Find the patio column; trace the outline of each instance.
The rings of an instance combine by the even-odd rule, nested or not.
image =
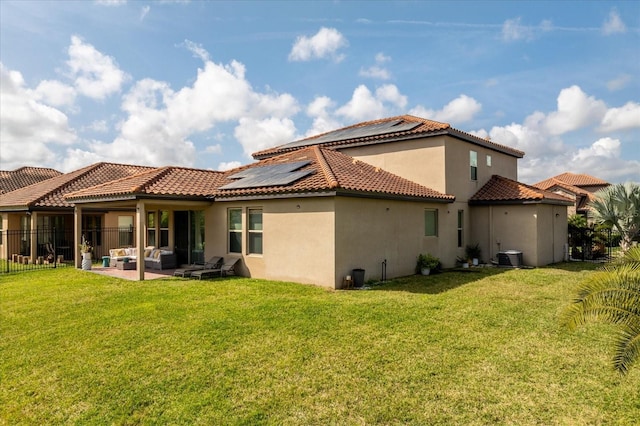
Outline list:
[[[136,227],[137,231],[136,236],[137,260],[137,264],[138,280],[143,281],[145,272],[144,251],[144,247],[146,224],[146,213],[144,201],[139,200],[136,209]]]
[[[75,267],[80,269],[82,265],[82,256],[80,252],[80,248],[82,233],[82,208],[77,205],[74,208],[74,243],[73,248]]]
[[[31,231],[30,240],[30,255],[31,263],[36,263],[37,255],[37,237],[38,233],[37,224],[37,212],[30,212],[30,227]]]

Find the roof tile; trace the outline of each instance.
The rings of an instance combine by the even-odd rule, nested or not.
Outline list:
[[[444,194],[378,168],[336,151],[315,146],[310,146],[263,160],[259,162],[226,172],[223,186],[234,181],[228,177],[241,171],[256,167],[305,161],[310,163],[300,169],[313,172],[287,185],[234,189],[219,189],[213,194],[216,199],[220,198],[259,195],[272,195],[285,193],[318,192],[334,190],[405,197],[423,198],[445,202],[451,202],[456,198],[451,195]]]
[[[33,208],[69,208],[74,206],[64,198],[66,194],[86,188],[108,182],[146,170],[154,169],[150,167],[100,162],[72,172],[60,175],[0,196],[0,209],[4,207]]]
[[[494,202],[536,202],[559,203],[569,205],[573,204],[572,200],[558,194],[528,185],[497,175],[493,175],[489,181],[477,192],[469,200],[470,204],[484,204]]]
[[[63,173],[50,168],[32,167],[22,167],[12,171],[0,171],[0,194],[7,193],[60,175]]]

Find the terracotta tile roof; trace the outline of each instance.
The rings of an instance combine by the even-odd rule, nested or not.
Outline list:
[[[135,174],[150,169],[150,167],[100,162],[72,172],[60,175],[0,196],[0,210],[43,208],[70,208],[74,206],[63,197],[69,193]]]
[[[603,185],[608,187],[609,183],[605,181],[595,177],[585,174],[577,174],[566,172],[548,179],[537,183],[535,186],[542,187],[549,184],[548,183],[549,180],[559,181],[569,185],[580,187],[587,186],[598,186]]]
[[[475,194],[469,200],[469,204],[488,204],[537,202],[542,203],[572,205],[574,201],[557,194],[528,185],[497,175],[493,175],[489,181]]]
[[[51,178],[63,174],[60,172],[51,168],[31,167],[22,167],[12,171],[4,171],[0,170],[0,194],[10,192]]]
[[[550,178],[532,185],[537,188],[545,190],[552,190],[552,188],[561,188],[569,192],[573,193],[577,195],[586,196],[589,192],[577,186],[571,185],[561,181],[555,178]]]
[[[133,175],[71,193],[66,196],[68,200],[78,202],[89,199],[93,200],[103,198],[116,198],[120,196],[133,195],[139,196],[146,195],[169,197],[196,198],[206,198],[220,186],[223,179],[223,172],[195,169],[172,166],[166,166],[149,170]]]
[[[226,172],[223,185],[235,182],[228,177],[253,168],[298,162],[308,162],[299,171],[310,171],[308,175],[286,185],[281,185],[234,189],[219,189],[213,194],[216,199],[222,199],[230,197],[261,196],[315,192],[335,191],[339,193],[353,193],[368,194],[372,196],[387,196],[405,198],[427,199],[442,202],[454,202],[455,196],[444,194],[378,168],[336,151],[315,146],[310,146],[269,158],[256,163]]]
[[[453,128],[448,124],[408,115],[397,116],[359,123],[283,145],[254,153],[253,158],[258,159],[265,159],[275,155],[296,150],[304,146],[317,145],[327,148],[339,149],[350,146],[366,145],[433,136],[446,134],[463,139],[469,142],[502,152],[520,158],[524,156],[523,152]],[[383,129],[378,133],[365,132],[359,136],[357,131],[367,127],[375,129],[377,125]],[[396,126],[399,131],[392,131]],[[390,126],[384,126],[385,122]],[[411,126],[412,122],[416,126]]]

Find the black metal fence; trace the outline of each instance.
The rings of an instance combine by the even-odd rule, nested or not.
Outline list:
[[[0,273],[8,273],[39,269],[54,268],[65,265],[74,265],[75,261],[74,233],[72,229],[39,228],[35,230],[7,230],[1,232],[0,259]],[[91,247],[92,257],[96,263],[104,256],[108,256],[110,248],[131,247],[135,245],[135,227],[125,227],[123,228],[102,228],[82,229],[82,235]]]
[[[598,229],[594,227],[584,228],[577,228],[569,227],[569,254],[571,260],[592,261],[598,261],[607,262],[611,260],[614,252],[618,248],[620,237],[610,229]]]

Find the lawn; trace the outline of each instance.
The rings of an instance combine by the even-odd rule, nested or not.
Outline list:
[[[0,424],[271,424],[275,425],[342,424],[578,424],[637,424],[640,414],[640,366],[623,378],[611,368],[613,328],[596,324],[571,332],[559,327],[558,315],[571,299],[576,283],[593,268],[587,264],[563,264],[556,267],[525,270],[482,269],[477,272],[448,272],[436,275],[408,277],[360,291],[329,291],[306,285],[239,278],[196,281],[169,279],[140,282],[123,281],[69,268],[0,276]]]

